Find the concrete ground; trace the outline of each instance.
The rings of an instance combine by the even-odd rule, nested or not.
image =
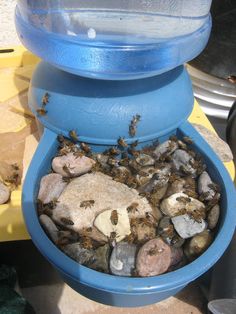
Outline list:
[[[169,298],[159,303],[148,306],[136,308],[116,308],[100,304],[90,300],[80,295],[63,282],[60,277],[54,269],[37,250],[31,241],[18,241],[16,242],[10,242],[0,243],[0,264],[7,264],[15,267],[19,278],[19,284],[22,295],[29,301],[34,308],[37,314],[112,314],[168,314],[195,314],[206,313],[206,301],[201,291],[196,282],[190,285],[184,289],[174,297]]]

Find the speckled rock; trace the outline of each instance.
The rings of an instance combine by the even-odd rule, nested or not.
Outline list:
[[[43,214],[39,216],[39,220],[43,228],[48,235],[54,243],[57,243],[59,238],[59,231],[58,229],[52,220],[48,216]]]
[[[79,232],[87,228],[93,227],[93,223],[96,216],[105,210],[119,208],[127,208],[133,203],[138,203],[137,208],[134,212],[129,213],[129,217],[145,217],[145,213],[148,212],[153,213],[153,209],[149,204],[146,198],[140,196],[137,190],[130,188],[124,184],[114,181],[111,177],[98,172],[94,173],[90,173],[74,179],[69,183],[58,199],[59,202],[53,212],[53,219],[59,223],[62,217],[70,217],[74,224],[67,227],[73,230]],[[94,232],[96,235],[96,240],[107,241],[107,238],[94,227],[90,237],[95,239]],[[95,202],[91,206],[81,207],[86,200],[92,200]]]
[[[197,124],[193,124],[193,125],[196,129],[199,132],[212,148],[221,160],[223,162],[229,162],[233,160],[233,155],[228,144],[225,142],[214,133],[208,129],[201,125]]]
[[[155,276],[163,273],[167,271],[171,264],[172,255],[170,246],[169,246],[160,238],[155,238],[145,243],[140,249],[137,255],[136,264],[136,269],[138,274],[142,277]]]
[[[146,154],[141,154],[136,158],[136,162],[143,167],[148,166],[153,166],[155,164],[155,160],[150,156]]]
[[[161,159],[159,158],[163,155],[168,156],[172,154],[178,147],[178,146],[175,141],[168,140],[168,141],[161,143],[163,144],[158,145],[154,152],[153,152],[156,159]]]
[[[183,172],[186,174],[196,175],[196,169],[193,168],[192,165],[194,162],[194,161],[193,157],[184,150],[178,149],[174,152],[172,160],[173,162],[173,164],[177,171]]]
[[[135,266],[135,260],[137,248],[135,244],[130,244],[123,242],[119,242],[114,248],[111,255],[110,262],[110,270],[112,274],[120,276],[131,276],[134,270]]]
[[[207,220],[208,224],[208,228],[210,229],[214,229],[216,226],[218,222],[220,214],[220,207],[217,203],[216,205],[212,207],[208,214]]]
[[[76,156],[72,153],[68,153],[67,155],[59,156],[60,157],[55,157],[52,162],[52,167],[55,172],[60,174],[65,177],[75,177],[86,173],[90,171],[95,163],[95,161],[85,156],[79,157]]]
[[[185,251],[185,255],[191,260],[197,257],[203,253],[210,245],[212,243],[213,237],[210,231],[209,230],[205,230],[199,234],[195,235],[190,241],[186,243],[184,253]]]
[[[83,248],[79,242],[77,242],[75,243],[69,244],[62,247],[63,252],[65,253],[74,260],[81,264],[86,266],[92,264],[94,261],[94,257],[95,253],[94,250],[91,249],[87,249]]]
[[[95,250],[94,256],[94,260],[90,265],[89,263],[89,267],[98,271],[104,272],[107,273],[109,272],[109,258],[111,249],[110,248],[109,244],[107,244],[105,245],[100,247]]]
[[[0,205],[5,203],[9,200],[10,196],[10,192],[9,188],[2,183],[1,181],[0,184]]]
[[[206,171],[205,171],[199,176],[198,183],[198,192],[201,196],[201,194],[205,194],[206,196],[203,198],[206,200],[212,200],[216,192],[215,191],[212,187],[213,183],[210,177]]]
[[[115,231],[115,240],[118,242],[122,240],[128,235],[131,233],[130,223],[129,220],[128,212],[126,208],[116,208],[116,210],[110,209],[98,214],[94,221],[94,226],[107,237],[110,237],[111,233]],[[113,221],[112,217],[113,211],[117,216],[117,221]]]
[[[173,217],[180,214],[182,210],[185,210],[189,212],[197,210],[205,209],[205,205],[201,202],[196,199],[189,197],[184,193],[175,193],[162,201],[160,207],[163,213],[168,216]]]
[[[40,187],[38,197],[39,200],[44,204],[48,203],[58,198],[66,186],[68,184],[62,180],[63,177],[59,174],[55,173],[51,173],[43,177],[42,178],[40,182]]]
[[[171,220],[177,233],[184,239],[186,239],[192,237],[197,234],[200,233],[206,229],[207,225],[207,224],[202,218],[199,222],[190,217],[189,215],[185,214],[186,215],[182,215],[171,218]]]

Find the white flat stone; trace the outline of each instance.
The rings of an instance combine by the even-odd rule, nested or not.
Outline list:
[[[201,202],[196,199],[189,197],[185,193],[179,192],[181,193],[176,193],[163,200],[160,206],[162,212],[166,215],[173,217],[179,214],[180,210],[185,209],[188,211],[191,211],[199,209],[205,208],[205,205]],[[191,201],[186,203],[176,199],[180,198],[181,197],[182,197],[190,199],[190,200]]]

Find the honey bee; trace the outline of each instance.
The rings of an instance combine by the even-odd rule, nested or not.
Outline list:
[[[130,147],[127,149],[127,152],[132,156],[136,158],[140,155],[140,151],[136,151],[136,150]]]
[[[132,125],[137,125],[137,124],[140,120],[141,119],[141,115],[137,114],[134,116],[133,117],[133,118],[131,122]]]
[[[124,241],[129,243],[130,244],[131,244],[137,241],[137,235],[135,235],[132,231],[130,234],[125,237]]]
[[[87,154],[91,153],[91,148],[86,144],[82,142],[80,144],[80,148]]]
[[[82,151],[78,150],[74,152],[73,155],[77,158],[81,158],[86,154]]]
[[[120,152],[116,147],[112,147],[103,153],[106,155],[110,155],[113,156],[114,155],[115,156],[120,154]]]
[[[139,204],[140,203],[134,202],[129,206],[127,208],[127,212],[130,213],[134,213],[139,210],[137,209],[139,208],[137,208]]]
[[[78,136],[75,130],[71,130],[70,132],[69,130],[69,135],[72,140],[77,141],[79,140]]]
[[[218,185],[215,183],[212,183],[208,184],[208,187],[214,191],[216,192],[220,192],[220,188],[219,185]]]
[[[56,207],[59,202],[55,197],[52,201],[44,205],[45,206],[49,209],[52,210]]]
[[[72,178],[66,177],[62,177],[62,181],[68,183],[70,183],[71,179]]]
[[[169,137],[169,140],[176,142],[178,141],[178,139],[176,135],[173,135]]]
[[[50,95],[46,92],[42,98],[42,105],[45,106],[46,106],[49,101],[49,99]]]
[[[69,176],[73,176],[73,172],[72,174],[70,170],[72,170],[75,168],[70,168],[70,165],[64,165],[63,167],[63,171]]]
[[[47,112],[44,108],[40,108],[36,110],[37,114],[40,116],[44,116],[48,113]]]
[[[148,255],[153,256],[163,252],[163,249],[158,248],[155,246],[156,247],[152,248],[148,251]]]
[[[201,222],[203,218],[204,219],[206,218],[205,209],[203,208],[202,208],[195,210],[191,211],[187,211],[187,214],[193,219],[198,222]]]
[[[20,177],[19,173],[15,172],[14,172],[4,180],[5,183],[11,185],[13,189],[14,188],[15,188],[19,186],[20,182]]]
[[[136,126],[131,124],[129,127],[129,134],[132,138],[133,137],[136,135]]]
[[[65,217],[61,217],[60,220],[64,225],[74,225],[74,222],[70,219]]]
[[[91,233],[92,231],[92,227],[88,227],[86,230],[86,232]]]
[[[64,143],[65,139],[63,135],[59,134],[57,137],[58,142],[60,143]]]
[[[192,143],[193,145],[193,140],[189,137],[188,136],[184,136],[183,139],[184,142],[191,145]]]
[[[231,75],[227,77],[227,80],[231,83],[236,84],[236,76],[235,75]]]
[[[118,215],[117,210],[112,210],[110,218],[110,220],[113,225],[117,225],[118,223]]]
[[[116,245],[116,241],[117,233],[113,231],[113,232],[110,233],[110,238],[109,236],[108,241],[110,245],[110,246],[114,247]]]
[[[88,249],[93,249],[93,243],[91,238],[89,237],[84,236],[80,238],[80,242],[83,248]]]
[[[12,169],[15,171],[19,171],[19,165],[18,167],[17,163],[15,163],[11,165]]]
[[[189,197],[185,197],[181,196],[179,197],[178,197],[175,199],[179,202],[183,202],[181,203],[186,204],[192,201],[191,200]]]
[[[39,199],[36,200],[36,206],[39,217],[42,213],[43,215],[44,209],[43,204],[41,200]]]
[[[80,203],[80,207],[84,207],[85,209],[90,208],[93,206],[94,206],[95,202],[94,200],[85,200]]]
[[[144,227],[144,225],[152,227],[153,226],[153,222],[149,222],[151,221],[149,219],[145,217],[142,217],[138,219],[138,224],[142,224]]]
[[[124,138],[120,137],[119,138],[117,141],[117,142],[119,146],[124,148],[127,147],[128,147],[128,145],[125,140]]]
[[[137,148],[138,142],[138,140],[134,141],[134,142],[130,144],[130,146],[133,150],[136,146]]]

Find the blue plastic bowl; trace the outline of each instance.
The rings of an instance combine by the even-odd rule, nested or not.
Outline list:
[[[158,276],[146,278],[134,278],[114,276],[98,272],[80,265],[71,259],[58,249],[49,239],[40,225],[37,215],[35,202],[41,177],[49,171],[51,164],[51,159],[56,153],[58,144],[57,139],[57,134],[45,128],[44,133],[30,166],[24,183],[22,203],[24,217],[27,228],[34,243],[47,260],[57,269],[67,284],[84,296],[101,303],[117,306],[133,307],[142,306],[160,301],[174,295],[214,265],[224,252],[229,244],[235,230],[236,214],[236,201],[235,190],[231,178],[221,162],[209,146],[188,122],[184,122],[176,131],[177,136],[189,136],[195,141],[194,148],[203,155],[208,167],[208,171],[214,181],[220,184],[222,196],[221,203],[221,213],[219,229],[214,241],[207,251],[193,262],[178,270]],[[161,137],[161,141],[167,137]]]
[[[67,283],[78,292],[98,302],[118,306],[140,306],[157,302],[175,294],[192,281],[208,270],[220,257],[227,247],[234,232],[236,219],[236,199],[235,190],[231,179],[223,164],[204,140],[186,120],[192,110],[193,104],[193,98],[191,82],[185,69],[180,67],[159,76],[135,81],[102,81],[78,77],[59,70],[46,63],[41,63],[36,70],[32,79],[29,94],[29,104],[34,114],[41,105],[42,97],[47,91],[50,95],[49,102],[46,107],[47,115],[37,118],[44,127],[44,132],[30,166],[26,177],[23,189],[22,207],[27,228],[33,241],[40,251],[59,272]],[[178,137],[189,136],[194,140],[195,149],[204,156],[211,178],[222,187],[221,213],[219,229],[214,242],[205,253],[192,263],[176,271],[158,276],[147,278],[131,278],[114,276],[98,272],[80,265],[61,252],[48,238],[39,223],[36,211],[36,199],[38,192],[40,180],[51,169],[51,160],[56,153],[58,145],[57,138],[58,133],[67,136],[70,129],[75,129],[82,141],[89,142],[94,151],[100,151],[116,143],[118,137],[123,136],[128,139],[128,126],[134,114],[141,114],[141,120],[138,125],[136,137],[128,140],[131,142],[138,139],[142,146],[150,144],[158,138],[161,142],[165,140],[172,134],[176,133]]]

